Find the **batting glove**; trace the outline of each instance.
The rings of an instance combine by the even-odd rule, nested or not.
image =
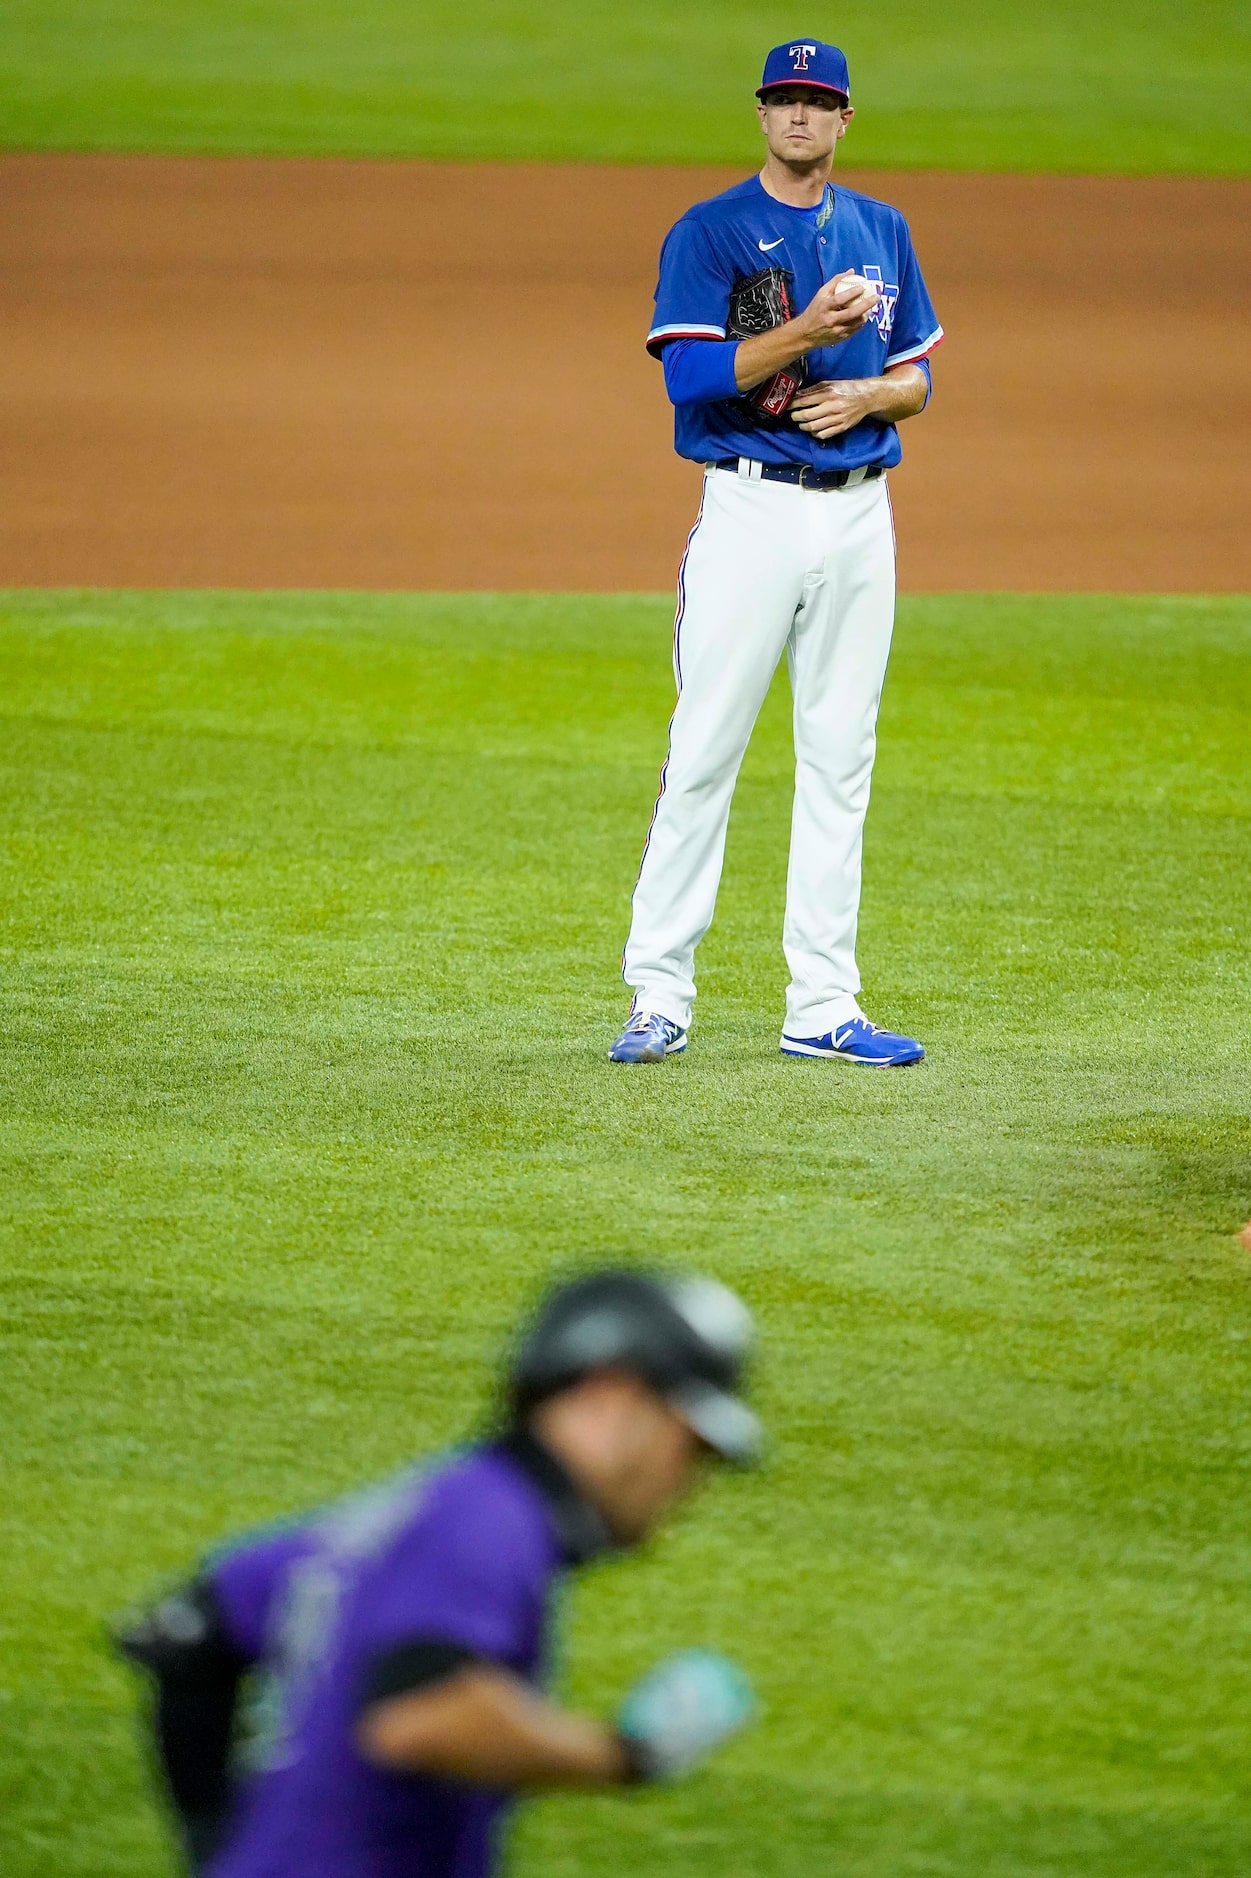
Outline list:
[[[741,1670],[721,1656],[702,1650],[691,1650],[671,1656],[648,1673],[627,1696],[616,1725],[635,1780],[666,1781],[681,1776],[733,1734],[745,1728],[754,1717],[757,1704],[750,1684]]]

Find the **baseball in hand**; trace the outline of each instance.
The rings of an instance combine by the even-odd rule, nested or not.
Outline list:
[[[837,282],[835,293],[835,305],[839,307],[848,306],[866,293],[870,294],[876,299],[878,292],[877,284],[869,281],[854,272]]]

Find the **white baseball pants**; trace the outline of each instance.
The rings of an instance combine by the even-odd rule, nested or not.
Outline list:
[[[784,1030],[800,1038],[824,1034],[856,1013],[860,982],[855,959],[863,826],[869,798],[876,720],[894,622],[895,562],[891,509],[884,478],[826,492],[763,480],[751,466],[738,472],[707,468],[702,503],[680,572],[673,655],[678,688],[667,759],[638,878],[622,970],[637,1010],[657,1011],[686,1028],[695,998],[694,953],[713,918],[733,790],[748,741],[782,651],[786,650],[793,695],[796,776],[783,941],[790,974]]]

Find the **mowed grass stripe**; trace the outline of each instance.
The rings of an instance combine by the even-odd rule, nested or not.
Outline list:
[[[682,1792],[543,1805],[525,1825],[517,1869],[568,1878],[603,1865],[653,1878],[900,1873],[1230,1878],[1248,1869],[1248,1259],[1232,1236],[1251,1209],[1247,1090],[1250,614],[1246,601],[967,597],[903,602],[869,824],[862,948],[869,1010],[924,1036],[932,1056],[918,1071],[880,1076],[780,1058],[781,924],[792,761],[784,682],[774,686],[743,771],[689,1056],[658,1071],[614,1071],[603,1054],[625,1004],[615,969],[670,702],[667,598],[18,594],[0,600],[3,816],[5,1508],[0,1627],[5,1874],[153,1874],[168,1868],[141,1791],[127,1684],[101,1645],[101,1620],[224,1530],[318,1498],[476,1424],[506,1327],[540,1279],[572,1255],[697,1261],[744,1288],[765,1327],[759,1394],[775,1443],[763,1476],[723,1483],[640,1564],[597,1571],[572,1601],[570,1690],[602,1710],[657,1650],[701,1640],[743,1657],[766,1697],[763,1727]]]
[[[6,148],[252,152],[657,163],[756,162],[760,146],[750,100],[766,48],[796,33],[794,9],[775,0],[735,0],[716,9],[681,0],[659,9],[640,0],[558,0],[539,9],[509,0],[468,0],[454,9],[425,0],[71,0],[6,0],[0,74],[5,99],[0,140]],[[820,28],[848,49],[859,116],[847,148],[855,163],[968,169],[1240,175],[1251,169],[1247,98],[1251,51],[1245,7],[1233,0],[1182,8],[1167,0],[1056,0],[1043,12],[1014,0],[954,0],[938,14],[920,0],[901,0],[887,12],[856,11]]]

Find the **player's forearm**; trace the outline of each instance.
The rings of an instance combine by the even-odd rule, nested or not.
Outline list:
[[[815,348],[806,338],[800,321],[796,320],[739,342],[735,358],[735,380],[739,392],[749,391]],[[864,382],[872,385],[872,413],[892,422],[920,413],[928,397],[928,381],[920,366],[909,364],[887,369],[880,379]]]
[[[867,281],[858,281],[849,269],[825,282],[806,308],[797,316],[739,342],[735,363],[736,384],[740,392],[749,391],[812,350],[840,344],[862,329],[877,303],[876,291]]]
[[[735,356],[735,382],[739,392],[747,392],[771,378],[774,374],[802,356],[811,346],[806,337],[800,320],[796,319],[740,341]]]
[[[929,393],[929,382],[925,373],[918,364],[907,364],[887,369],[879,380],[870,382],[874,388],[870,394],[870,414],[893,424],[920,413],[926,404]]]
[[[631,1776],[628,1758],[616,1733],[598,1721],[569,1712],[542,1698],[505,1670],[469,1669],[434,1687],[378,1702],[365,1712],[358,1725],[358,1744],[368,1759],[398,1771],[430,1773],[497,1788],[592,1787],[621,1784]]]

